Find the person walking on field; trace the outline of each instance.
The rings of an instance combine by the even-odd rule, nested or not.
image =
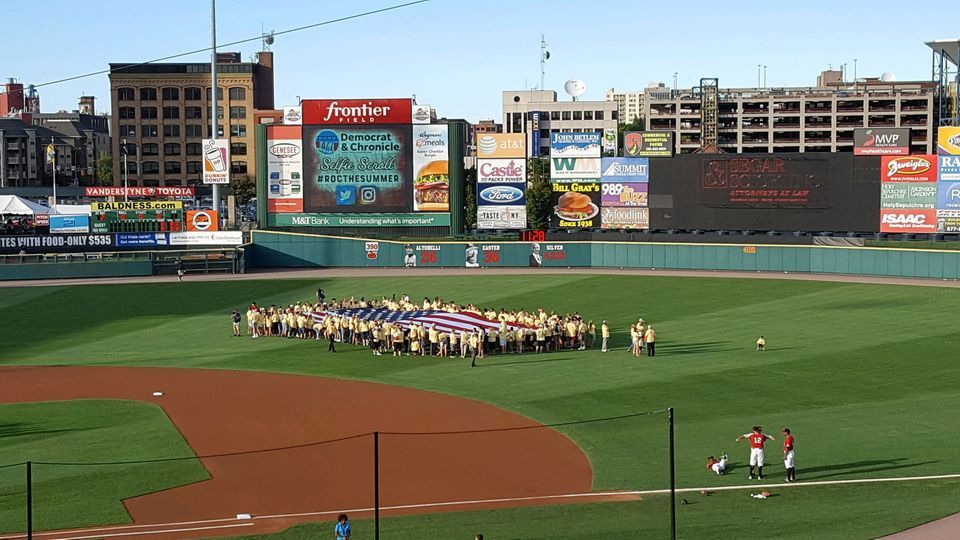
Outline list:
[[[795,439],[789,428],[785,428],[781,431],[784,435],[783,447],[785,468],[787,473],[786,482],[795,482],[796,480],[794,453],[794,447]]]
[[[231,318],[233,330],[233,337],[241,337],[240,328],[241,316],[237,309],[234,309],[231,314]]]
[[[740,435],[735,442],[739,442],[745,439],[749,440],[751,449],[750,456],[750,470],[748,479],[754,479],[754,471],[756,466],[756,477],[763,480],[762,470],[764,463],[764,445],[767,440],[774,441],[773,437],[762,433],[762,428],[759,426],[754,426],[751,433]]]
[[[185,274],[185,267],[182,261],[183,260],[178,260],[177,266],[176,269],[178,280],[178,282],[182,282],[182,279]]]
[[[602,348],[602,352],[608,352],[608,343],[610,336],[610,332],[609,325],[605,319],[602,323],[601,328]]]
[[[651,357],[655,356],[655,348],[656,334],[652,326],[653,325],[649,325],[644,335],[644,341],[646,342],[647,350],[647,355]]]

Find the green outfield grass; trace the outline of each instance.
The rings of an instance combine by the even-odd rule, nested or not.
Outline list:
[[[801,480],[829,480],[959,473],[954,459],[960,424],[955,421],[960,365],[954,360],[960,341],[953,322],[960,299],[953,289],[773,280],[571,275],[508,276],[209,282],[5,289],[0,304],[8,313],[29,313],[0,327],[5,345],[1,363],[171,366],[263,370],[354,378],[432,390],[486,401],[546,423],[615,416],[675,406],[677,417],[677,476],[680,487],[746,483],[746,446],[733,440],[758,422],[779,439],[779,428],[789,424],[797,437],[798,475]],[[260,305],[310,298],[318,285],[331,296],[409,294],[414,298],[439,295],[481,305],[578,311],[590,320],[609,319],[619,348],[627,345],[627,325],[640,316],[653,323],[658,335],[658,357],[635,359],[622,350],[604,354],[594,351],[489,358],[473,371],[465,361],[380,357],[358,350],[327,354],[323,343],[294,340],[231,338],[228,312],[256,300]],[[738,537],[736,525],[793,523],[790,533],[799,537],[838,531],[838,536],[865,536],[899,529],[960,509],[960,502],[943,502],[924,508],[903,493],[922,493],[924,484],[908,488],[890,485],[802,489],[758,504],[741,493],[686,507],[688,536]],[[561,427],[584,450],[594,465],[594,489],[655,489],[667,486],[666,419],[663,414]],[[556,537],[596,515],[625,514],[599,520],[597,532],[615,538],[636,519],[638,528],[659,526],[667,516],[656,496],[639,503],[562,507],[396,519],[397,524],[438,523],[452,532],[461,523],[500,515],[524,534],[515,537]],[[706,455],[726,450],[732,456],[731,474],[720,479],[703,468]],[[695,511],[742,495],[750,508],[749,517],[732,501],[727,511]],[[767,477],[777,479],[783,475],[776,444],[768,453]],[[944,483],[939,489],[960,501],[958,483]],[[767,338],[768,352],[754,352],[754,342],[761,333]],[[866,506],[884,512],[883,520],[861,510]],[[630,504],[644,508],[641,519]]]
[[[171,461],[159,463],[86,466],[54,465],[48,463],[101,462],[143,460],[173,456],[190,456],[193,452],[159,406],[140,402],[109,400],[83,400],[0,405],[0,466],[31,461],[35,530],[45,530],[108,523],[125,523],[131,521],[122,504],[122,499],[207,479],[209,475],[198,460]],[[17,465],[0,469],[0,532],[25,531],[26,509],[26,465]]]

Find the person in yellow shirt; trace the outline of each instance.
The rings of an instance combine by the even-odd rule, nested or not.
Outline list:
[[[448,354],[449,335],[445,332],[439,332],[438,337],[438,341],[439,347],[436,355],[442,358],[446,358]]]
[[[631,354],[634,356],[639,356],[639,348],[642,347],[641,341],[642,339],[642,335],[636,325],[632,324],[630,325],[631,347]]]
[[[516,349],[518,354],[523,354],[523,349],[525,337],[525,331],[522,326],[518,326],[514,333],[514,337],[516,344]]]
[[[250,323],[252,338],[258,338],[258,331],[259,319],[260,315],[257,309],[252,309],[249,313],[248,319]]]
[[[542,323],[537,326],[535,333],[536,339],[536,353],[544,352],[545,348],[546,338],[546,329]]]
[[[413,338],[410,341],[410,350],[408,354],[409,355],[417,356],[421,355],[421,343],[419,339]]]
[[[638,345],[636,356],[641,356],[644,354],[645,338],[645,327],[643,323],[643,319],[640,319],[636,326],[638,335],[639,336]]]
[[[587,324],[586,333],[586,347],[592,349],[595,344],[596,334],[596,326],[591,319]]]
[[[655,348],[656,334],[652,326],[653,325],[649,325],[644,335],[644,337],[647,347],[647,355],[651,357],[655,356]]]
[[[578,350],[585,350],[586,346],[585,342],[586,338],[587,325],[581,318],[577,324],[577,336]]]
[[[402,330],[398,325],[394,325],[391,330],[391,337],[393,345],[393,356],[401,356],[402,354],[404,344],[403,341],[403,334]]]
[[[456,353],[459,349],[458,334],[456,330],[452,330],[449,335],[449,356],[456,356]]]
[[[603,319],[601,327],[602,348],[602,352],[608,352],[608,344],[610,336],[610,329],[607,321]]]
[[[756,351],[765,351],[765,340],[763,336],[761,335],[757,341],[756,343],[757,347]]]
[[[440,332],[436,329],[434,325],[431,325],[428,331],[429,351],[429,356],[433,356],[438,352]]]
[[[568,319],[565,325],[566,336],[569,349],[573,349],[575,346],[577,331],[577,327],[576,323],[572,320]]]

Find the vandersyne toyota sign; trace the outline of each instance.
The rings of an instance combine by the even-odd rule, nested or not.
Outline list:
[[[412,124],[412,100],[408,98],[392,99],[330,99],[304,100],[301,105],[302,109],[302,124],[307,125],[345,125],[368,124]]]

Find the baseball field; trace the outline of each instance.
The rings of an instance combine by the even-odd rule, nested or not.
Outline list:
[[[676,412],[676,456],[678,537],[740,538],[748,534],[782,538],[869,538],[883,536],[960,511],[960,469],[955,460],[960,396],[958,288],[763,279],[619,275],[472,275],[327,277],[318,271],[314,279],[194,280],[0,289],[0,533],[10,539],[25,531],[25,464],[31,462],[34,527],[38,530],[75,530],[68,537],[134,536],[158,530],[171,537],[270,534],[279,539],[328,535],[338,512],[350,513],[355,538],[373,538],[373,444],[378,444],[384,537],[469,538],[480,531],[488,538],[665,537],[670,531],[667,406]],[[342,344],[330,354],[324,341],[230,336],[230,310],[311,299],[319,286],[331,297],[438,296],[481,306],[578,312],[591,321],[609,320],[615,349],[488,356],[473,370],[466,359],[374,356],[367,350]],[[764,481],[747,480],[748,446],[733,440],[758,424],[778,440],[768,444]],[[633,358],[626,350],[629,324],[641,316],[657,329],[657,357]],[[796,435],[797,484],[785,484],[779,444],[785,425]],[[708,454],[730,453],[729,474],[717,477],[703,466]],[[766,337],[767,352],[754,351],[759,335]],[[769,490],[766,500],[750,495]]]

